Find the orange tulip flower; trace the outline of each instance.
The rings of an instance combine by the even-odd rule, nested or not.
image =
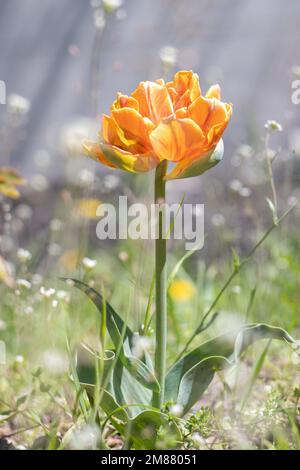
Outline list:
[[[102,126],[102,131],[99,142],[84,141],[84,148],[87,154],[98,161],[112,168],[117,168],[130,172],[147,172],[156,167],[161,161],[166,160],[176,164],[172,171],[164,179],[175,179],[199,175],[213,166],[221,160],[223,155],[223,145],[221,137],[229,122],[232,112],[232,105],[221,102],[220,89],[218,85],[212,86],[204,97],[201,92],[198,75],[190,71],[180,71],[175,74],[173,81],[166,83],[161,79],[154,82],[141,82],[135,91],[129,96],[119,93],[117,99],[111,106],[110,115],[103,115]]]

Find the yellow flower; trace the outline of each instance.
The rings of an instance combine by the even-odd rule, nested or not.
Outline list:
[[[93,220],[97,218],[96,211],[100,204],[101,206],[101,201],[97,199],[93,198],[84,198],[77,201],[75,208],[76,214],[84,218]]]
[[[8,265],[6,261],[0,256],[0,282],[2,282],[11,288],[14,287],[15,283]]]
[[[72,250],[68,250],[63,253],[60,257],[59,260],[59,264],[65,269],[69,271],[72,271],[76,269],[80,261],[81,257],[81,256],[78,250],[74,249]]]
[[[112,168],[117,168],[133,173],[150,171],[164,160],[176,163],[175,168],[167,175],[166,179],[182,178],[199,175],[216,164],[222,159],[223,153],[222,135],[228,124],[232,113],[232,105],[221,102],[221,91],[218,85],[211,86],[204,97],[201,92],[198,75],[190,71],[180,71],[175,74],[173,81],[166,83],[161,79],[154,82],[141,82],[135,91],[129,96],[119,93],[116,100],[111,106],[110,115],[103,115],[102,124],[102,132],[99,136],[99,142],[85,141],[84,148],[87,154],[96,160]]]
[[[195,296],[196,292],[196,291],[195,287],[193,283],[187,280],[181,279],[177,279],[179,280],[174,280],[171,284],[169,290],[169,294],[172,300],[175,301],[190,301]]]
[[[0,192],[5,196],[10,198],[15,199],[19,198],[20,194],[16,186],[23,185],[25,184],[25,180],[21,177],[17,171],[12,168],[8,168],[0,167]]]

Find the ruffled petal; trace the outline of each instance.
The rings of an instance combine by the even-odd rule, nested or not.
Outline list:
[[[104,114],[102,118],[102,136],[105,142],[118,146],[122,145],[122,141],[119,136],[121,131],[117,124],[115,120],[109,116]]]
[[[201,91],[199,83],[199,76],[191,71],[180,71],[175,74],[172,82],[168,82],[166,85],[169,89],[170,94],[172,98],[174,106],[174,110],[185,106],[188,106],[201,95]]]
[[[116,122],[118,126],[124,133],[125,138],[130,140],[134,146],[133,151],[140,153],[144,153],[146,151],[151,149],[151,146],[149,138],[149,123],[145,123],[144,119],[138,112],[131,108],[121,108],[123,109],[116,110],[112,112],[112,117]]]
[[[216,85],[212,85],[206,93],[206,98],[212,99],[210,98],[215,98],[219,100],[221,99],[221,89],[219,85],[217,83]]]
[[[232,105],[230,104],[225,104],[224,107],[225,112],[225,116],[223,120],[221,118],[220,120],[220,115],[214,117],[213,122],[213,124],[209,126],[209,130],[207,134],[207,138],[208,144],[209,146],[213,146],[218,142],[229,123],[232,113]]]
[[[107,161],[116,168],[132,173],[147,172],[151,170],[157,166],[159,162],[158,158],[153,152],[149,152],[144,154],[133,154],[117,147],[106,144],[100,144],[103,153]]]
[[[139,105],[136,99],[130,96],[124,95],[122,93],[118,93],[117,98],[113,103],[111,107],[111,111],[122,108],[127,107],[134,109],[139,112]]]
[[[102,151],[99,143],[90,141],[91,140],[85,140],[83,143],[83,149],[86,155],[87,155],[93,159],[111,168],[116,168],[116,166],[106,159]]]
[[[162,83],[158,83],[148,81],[144,82],[141,82],[137,88],[132,94],[132,97],[136,99],[139,105],[139,111],[142,116],[151,119],[154,123],[158,123],[161,119],[169,116],[173,114],[173,107],[171,99],[167,89]]]
[[[208,99],[202,96],[200,96],[189,106],[188,110],[188,114],[190,118],[194,121],[203,129],[211,112],[212,107],[211,100]]]
[[[206,137],[207,141],[205,146],[205,150],[209,150],[213,146],[217,144],[228,124],[232,113],[232,105],[223,103],[215,98],[209,99],[201,96],[189,107],[188,111],[189,117],[195,121],[202,129]]]
[[[205,172],[213,167],[222,160],[224,152],[224,147],[223,142],[224,141],[220,140],[217,146],[205,153],[199,153],[199,155],[193,158],[186,158],[178,163],[175,167],[170,173],[166,175],[165,180],[180,179],[191,177],[198,176]]]
[[[150,138],[154,152],[156,153],[161,160],[179,161],[187,157],[191,158],[196,154],[200,152],[202,146],[205,140],[205,137],[202,131],[196,123],[190,119],[169,119],[161,122],[156,129],[154,129],[150,135]]]

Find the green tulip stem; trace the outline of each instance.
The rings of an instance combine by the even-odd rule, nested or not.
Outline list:
[[[155,267],[156,301],[156,336],[155,359],[155,371],[157,379],[160,385],[160,393],[153,392],[153,407],[161,408],[164,402],[165,381],[166,369],[167,328],[167,268],[166,237],[163,219],[163,206],[165,202],[165,182],[164,177],[166,173],[167,165],[167,161],[162,161],[156,170],[155,177],[155,204],[159,205],[158,218],[158,233],[155,242]]]

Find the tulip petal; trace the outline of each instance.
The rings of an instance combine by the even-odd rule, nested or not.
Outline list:
[[[156,129],[154,129],[150,135],[150,138],[154,151],[158,156],[162,160],[178,161],[187,157],[191,158],[199,153],[205,140],[205,136],[199,126],[195,122],[190,119],[169,119],[161,122]]]
[[[188,111],[189,117],[194,121],[203,129],[211,112],[212,107],[211,100],[208,99],[202,96],[200,96],[189,106]]]
[[[106,144],[100,144],[103,153],[108,161],[116,168],[132,173],[147,172],[151,170],[157,166],[159,162],[158,158],[151,152],[146,153],[142,154],[133,154],[117,147]]]
[[[146,124],[142,116],[135,110],[131,108],[121,108],[123,109],[116,110],[112,112],[112,117],[116,122],[119,127],[124,133],[125,138],[136,144],[134,150],[137,152],[143,153],[146,151],[151,149],[151,145],[149,139],[149,123]]]
[[[221,139],[216,147],[204,154],[201,154],[193,159],[192,160],[188,158],[179,162],[175,167],[170,173],[166,175],[165,180],[181,179],[191,177],[198,176],[205,172],[213,167],[222,160],[224,152],[224,147],[222,139]]]
[[[207,136],[208,145],[215,145],[221,137],[227,126],[229,122],[230,118],[232,114],[232,104],[222,104],[222,111],[220,107],[214,111],[209,118],[207,122],[208,131]]]
[[[201,95],[201,91],[199,83],[199,76],[191,71],[180,71],[175,74],[172,82],[169,82],[165,85],[168,87],[173,100],[174,108],[177,109],[186,106],[188,106],[194,101]]]
[[[221,89],[219,85],[217,83],[216,85],[212,85],[206,93],[206,98],[212,99],[210,98],[215,98],[219,100],[221,99]]]
[[[99,161],[103,164],[111,168],[116,168],[116,166],[106,159],[101,149],[99,144],[97,142],[93,142],[89,140],[85,140],[83,143],[83,149],[86,155],[97,161]]]
[[[211,147],[217,144],[229,122],[232,112],[232,108],[231,104],[226,104],[214,98],[210,99],[201,96],[189,107],[188,111],[189,117],[195,121],[200,126],[207,138],[206,146],[207,150]]]
[[[104,114],[102,118],[102,134],[104,141],[113,145],[120,146],[122,145],[122,141],[120,137],[119,138],[120,133],[122,133],[121,129],[119,128],[115,120],[109,116]]]
[[[139,105],[136,99],[130,96],[124,95],[122,93],[118,93],[117,98],[113,103],[111,107],[111,111],[122,108],[127,107],[135,109],[137,112],[139,109]]]
[[[138,101],[139,105],[139,111],[142,116],[151,119],[152,122],[157,123],[163,118],[167,117],[173,114],[173,107],[172,102],[170,96],[166,87],[160,83],[147,81],[145,82],[141,82],[137,88],[131,95]]]

